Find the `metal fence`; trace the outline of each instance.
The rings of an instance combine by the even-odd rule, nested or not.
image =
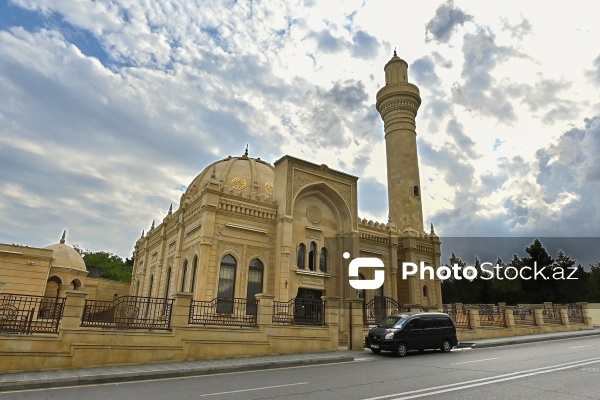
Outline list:
[[[58,333],[58,326],[64,310],[65,298],[60,297],[28,296],[13,294],[0,294],[0,333],[28,334],[39,333]]]
[[[543,313],[544,324],[556,324],[560,325],[562,323],[559,308],[552,306],[544,306]]]
[[[582,310],[582,306],[581,305],[573,304],[568,304],[567,306],[567,310],[568,318],[570,323],[583,323],[585,322],[583,316]]]
[[[295,298],[287,302],[283,302],[273,301],[273,311],[272,322],[277,323],[285,323],[309,325],[316,325],[318,326],[325,325],[325,301],[314,299]]]
[[[128,296],[124,296],[110,302],[108,301],[86,300],[82,317],[81,326],[88,327],[95,327],[121,329],[137,329],[166,330],[170,329],[172,309],[174,300],[170,299],[146,297]]]
[[[513,317],[515,325],[522,326],[534,326],[536,325],[534,312],[531,308],[529,304],[517,304],[513,309]]]
[[[461,328],[468,329],[470,328],[469,317],[469,312],[463,306],[461,310],[457,310],[456,304],[443,304],[443,312],[449,315],[457,328]]]
[[[189,316],[189,324],[212,325],[243,326],[257,326],[257,319],[258,301],[254,300],[237,298],[217,298],[210,301],[192,301]]]
[[[374,325],[388,316],[395,313],[407,311],[407,310],[399,305],[397,301],[392,298],[381,296],[375,296],[374,298],[363,305],[363,321],[364,325]]]
[[[498,305],[490,304],[479,304],[480,326],[486,327],[484,326],[506,327],[505,314],[503,309],[502,311]]]

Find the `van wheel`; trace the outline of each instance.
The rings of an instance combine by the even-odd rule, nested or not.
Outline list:
[[[393,352],[394,355],[398,357],[402,357],[406,356],[407,352],[407,348],[406,344],[403,343],[399,343],[395,350]]]
[[[376,354],[380,354],[381,353],[381,349],[377,349],[371,348],[371,351]]]
[[[442,346],[441,350],[443,353],[447,353],[451,351],[452,346],[449,340],[445,339],[442,344]]]

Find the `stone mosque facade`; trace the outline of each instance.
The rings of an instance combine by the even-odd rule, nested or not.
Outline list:
[[[176,211],[170,210],[161,223],[153,227],[136,242],[131,295],[170,298],[177,292],[193,293],[193,300],[211,301],[216,298],[232,298],[253,299],[258,292],[274,295],[276,301],[284,302],[298,297],[319,299],[323,296],[338,296],[344,305],[346,299],[361,297],[367,302],[376,297],[390,297],[400,304],[416,304],[436,309],[442,307],[441,282],[437,279],[421,279],[417,276],[401,279],[402,262],[424,263],[437,269],[440,265],[440,242],[432,227],[429,233],[424,232],[415,120],[421,101],[418,88],[407,80],[408,64],[395,54],[385,66],[385,84],[377,94],[376,107],[384,122],[387,164],[389,219],[385,224],[359,218],[357,198],[358,177],[287,155],[272,164],[249,155],[231,156],[208,165],[189,185]],[[355,257],[378,257],[384,262],[385,284],[379,289],[358,291],[349,285],[348,262]],[[340,333],[348,330],[348,310],[343,305],[340,310]],[[374,271],[370,268],[360,268],[360,279],[373,279]],[[350,254],[350,260],[343,258],[344,251]]]

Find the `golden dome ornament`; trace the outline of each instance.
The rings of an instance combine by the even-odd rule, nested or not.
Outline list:
[[[236,177],[231,180],[231,187],[235,188],[237,190],[241,191],[245,189],[246,185],[247,185],[245,180],[244,179],[240,177]]]
[[[265,190],[265,191],[268,195],[273,196],[273,192],[274,188],[273,182],[266,182],[264,186]]]

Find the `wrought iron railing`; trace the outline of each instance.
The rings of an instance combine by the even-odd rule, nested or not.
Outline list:
[[[173,299],[156,298],[148,297],[124,296],[111,301],[86,300],[82,317],[81,326],[88,327],[95,327],[119,329],[139,329],[166,330],[170,329],[171,318],[173,303]]]
[[[490,304],[479,304],[480,326],[506,327],[505,314],[503,309],[502,311],[498,305]]]
[[[585,322],[583,316],[582,307],[581,305],[573,304],[568,304],[567,306],[567,310],[568,318],[570,323],[583,323]]]
[[[560,311],[558,307],[550,306],[544,306],[543,313],[544,324],[560,324],[562,323],[560,313]]]
[[[520,326],[534,326],[536,325],[534,312],[529,304],[519,304],[513,307],[513,317],[515,325]]]
[[[277,323],[285,323],[309,325],[325,325],[325,301],[316,299],[295,298],[287,302],[283,302],[273,301],[273,311],[272,322]]]
[[[28,296],[13,294],[0,294],[0,333],[28,334],[39,333],[58,333],[58,326],[63,313],[64,308],[65,298],[60,297]]]
[[[363,304],[363,321],[364,325],[374,325],[388,316],[395,313],[407,311],[407,310],[399,305],[397,301],[392,298],[380,296],[376,296],[371,300]]]
[[[470,328],[469,317],[469,310],[466,310],[463,306],[461,310],[457,310],[456,304],[443,304],[443,312],[449,315],[457,328],[461,328],[468,329]]]
[[[212,325],[243,326],[257,326],[257,319],[258,301],[254,300],[237,298],[217,298],[210,301],[192,301],[189,316],[189,324]]]

